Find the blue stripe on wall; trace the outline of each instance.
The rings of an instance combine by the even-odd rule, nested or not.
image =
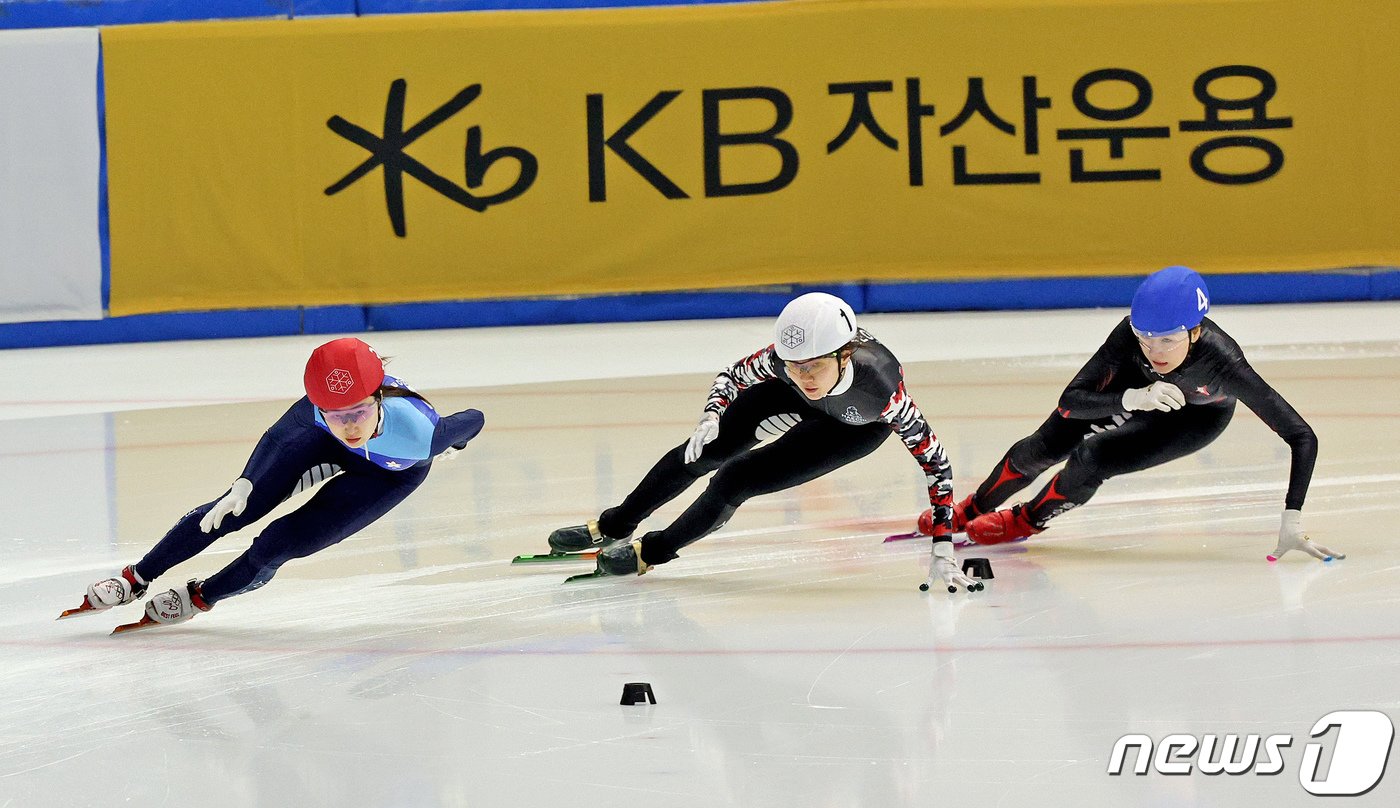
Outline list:
[[[291,16],[300,17],[326,15],[355,15],[357,11],[357,0],[291,0]]]
[[[284,18],[335,15],[420,13],[454,11],[680,5],[745,2],[749,0],[357,0],[192,0],[0,0],[0,29],[82,27],[178,21],[251,18]]]
[[[778,287],[755,290],[628,294],[578,298],[525,299],[402,304],[370,307],[368,314],[370,330],[391,330],[462,327],[465,322],[475,326],[529,325],[727,318],[776,315],[793,296],[811,291],[823,291],[843,297],[859,312],[864,307],[865,287],[860,284]]]
[[[97,125],[99,144],[98,209],[98,223],[100,246],[101,278],[100,300],[104,314],[108,313],[110,306],[111,274],[110,231],[108,195],[108,188],[105,93],[104,69],[102,42],[99,36],[96,83]]]
[[[3,0],[0,4],[0,29],[80,27],[171,21],[266,17],[290,17],[293,0],[102,0],[86,2],[70,0]],[[353,2],[346,0],[340,4],[353,7]]]
[[[826,291],[845,298],[858,313],[886,312],[1127,307],[1140,277],[1096,277],[948,282],[864,283],[716,291],[629,294],[586,297],[444,302],[152,314],[88,321],[0,324],[0,348],[37,347],[86,344],[442,328],[775,316],[790,298],[809,291]],[[1359,268],[1348,270],[1301,273],[1264,273],[1207,276],[1214,304],[1233,304],[1400,299],[1400,270],[1392,268]]]

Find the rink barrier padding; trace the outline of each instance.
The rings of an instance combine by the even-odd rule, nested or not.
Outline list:
[[[695,5],[708,3],[745,2],[750,0],[83,0],[9,0],[0,4],[0,29],[81,27],[223,19],[278,18],[286,19],[334,15],[346,16],[493,10],[543,10],[547,9],[663,5]]]
[[[176,21],[241,18],[290,17],[294,6],[306,14],[354,14],[355,0],[101,0],[97,2],[75,2],[71,0],[12,0],[0,5],[0,29],[83,27]]]
[[[344,306],[154,314],[107,318],[102,321],[0,324],[0,349],[88,344],[445,328],[775,316],[790,298],[807,291],[827,291],[845,298],[857,313],[976,310],[1021,310],[1106,307],[1126,310],[1140,278],[1134,277],[858,284],[718,292],[640,294],[564,299],[429,302],[366,307]],[[1215,305],[1292,302],[1325,302],[1400,299],[1400,269],[1364,268],[1330,272],[1260,273],[1208,277]]]
[[[345,305],[190,311],[115,317],[89,322],[42,322],[0,325],[0,347],[12,347],[309,333],[327,333],[414,328],[772,315],[798,287],[784,287],[773,291],[645,293],[538,299],[445,301],[365,306]],[[0,4],[0,28],[112,24],[221,17],[295,17],[321,14],[396,13],[395,7],[407,11],[451,11],[452,7],[489,8],[490,4],[435,0],[378,3],[348,0],[165,0],[112,0],[88,4],[52,1]],[[890,282],[845,285],[840,293],[852,298],[859,288],[863,301],[851,300],[858,311],[1054,308],[1088,306],[1125,306],[1137,279],[1133,277]],[[1219,303],[1400,299],[1400,271],[1364,268],[1299,274],[1247,273],[1210,277]],[[105,263],[108,246],[105,215],[101,221]],[[500,0],[505,7],[524,7],[510,0]],[[104,273],[104,302],[109,277]]]
[[[927,281],[1143,274],[1168,263],[1187,263],[1209,274],[1400,263],[1400,141],[1400,110],[1371,76],[1400,74],[1400,52],[1386,39],[1400,24],[1400,5],[1334,0],[1321,13],[1310,0],[1175,4],[905,0],[835,1],[521,13],[433,14],[131,26],[105,30],[112,266],[111,313],[601,295],[850,281]],[[411,144],[381,131],[390,119],[414,133]],[[179,218],[148,215],[163,204],[181,210]],[[1064,41],[1083,44],[1067,59]]]

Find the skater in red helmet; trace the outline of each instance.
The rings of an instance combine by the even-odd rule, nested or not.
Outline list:
[[[690,439],[667,452],[624,500],[587,524],[555,530],[548,539],[554,554],[598,549],[596,575],[640,574],[676,558],[679,550],[721,527],[747,498],[795,487],[870,454],[892,434],[897,434],[923,471],[931,502],[933,550],[929,577],[949,587],[982,588],[957,568],[951,542],[951,472],[944,450],[906,390],[901,367],[890,351],[858,326],[850,306],[836,296],[811,292],[788,303],[776,322],[774,343],[733,364],[716,377],[701,419]],[[711,471],[715,473],[700,496],[671,525],[631,538],[643,520]],[[758,446],[763,439],[777,436],[770,444]]]
[[[288,560],[308,556],[344,540],[384,515],[423,483],[435,458],[461,449],[482,430],[484,416],[475,408],[441,418],[427,400],[384,371],[382,360],[367,344],[353,337],[328,341],[313,352],[304,372],[305,395],[262,435],[244,469],[225,494],[186,513],[141,560],[124,568],[118,575],[91,584],[82,604],[61,617],[100,611],[139,600],[158,576],[201,552],[218,539],[259,520],[290,495],[320,485],[309,501],[266,526],[246,551],[216,574],[155,595],[146,604],[144,618],[117,630],[181,622],[213,607],[218,601],[264,586]]]
[[[1345,557],[1310,540],[1302,531],[1301,511],[1316,458],[1318,440],[1306,421],[1250,366],[1237,343],[1206,315],[1210,298],[1204,278],[1188,268],[1174,265],[1145,278],[1133,297],[1131,310],[1063,392],[1057,408],[1035,432],[1013,445],[976,491],[954,506],[954,529],[978,545],[1019,541],[1043,531],[1052,518],[1087,502],[1106,479],[1163,464],[1200,450],[1216,439],[1231,421],[1237,400],[1243,402],[1291,447],[1291,470],[1277,547],[1266,557],[1272,562],[1295,548],[1324,562]],[[1033,498],[1003,510],[995,510],[1059,462],[1066,463]],[[920,518],[921,531],[929,518]]]

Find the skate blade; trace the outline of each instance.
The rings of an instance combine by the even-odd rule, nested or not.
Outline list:
[[[590,573],[571,576],[564,581],[565,584],[573,583],[590,579],[605,577],[610,577],[601,570],[596,570]]]
[[[81,606],[69,609],[63,611],[56,619],[61,620],[85,614],[92,614],[107,610],[103,609],[97,609],[85,600]]]
[[[961,544],[955,543],[956,547],[972,546],[979,547],[990,547],[1022,543],[1028,541],[1028,536],[1012,538],[984,538],[979,541],[975,541],[969,538],[965,543]]]
[[[927,536],[915,530],[914,532],[904,533],[887,536],[882,543],[888,543],[913,539],[922,538],[930,538]]]
[[[911,540],[912,539],[925,539],[932,538],[927,535],[916,531],[915,532],[891,535],[884,539],[882,543],[888,543]],[[952,536],[953,547],[960,547],[972,546],[977,544],[968,538],[966,533],[954,533]]]
[[[567,562],[577,560],[586,560],[591,561],[596,559],[597,551],[587,551],[579,553],[552,552],[547,554],[534,554],[518,555],[512,559],[511,564],[550,563]]]
[[[158,626],[162,624],[154,620],[148,615],[143,615],[141,620],[131,623],[119,625],[112,630],[111,636],[141,630],[152,627]]]

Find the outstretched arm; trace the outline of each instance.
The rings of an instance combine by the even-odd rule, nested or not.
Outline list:
[[[484,426],[484,415],[480,410],[469,409],[440,418],[434,428],[431,446],[431,454],[436,457],[449,448],[459,450],[464,449],[468,442],[477,436]]]
[[[1229,388],[1239,399],[1290,446],[1292,456],[1289,483],[1285,504],[1286,509],[1301,510],[1306,496],[1316,459],[1318,445],[1315,433],[1301,415],[1246,362],[1241,360],[1233,365]]]
[[[1301,510],[1309,487],[1317,453],[1317,436],[1301,415],[1246,362],[1241,360],[1232,366],[1233,376],[1229,384],[1239,399],[1291,447],[1291,462],[1289,484],[1280,525],[1279,540],[1275,550],[1266,557],[1272,563],[1290,551],[1297,550],[1325,562],[1345,558],[1344,554],[1314,543],[1303,531]]]
[[[882,418],[898,436],[923,470],[934,517],[933,536],[935,542],[948,539],[952,534],[952,470],[944,449],[901,381],[880,414]]]

